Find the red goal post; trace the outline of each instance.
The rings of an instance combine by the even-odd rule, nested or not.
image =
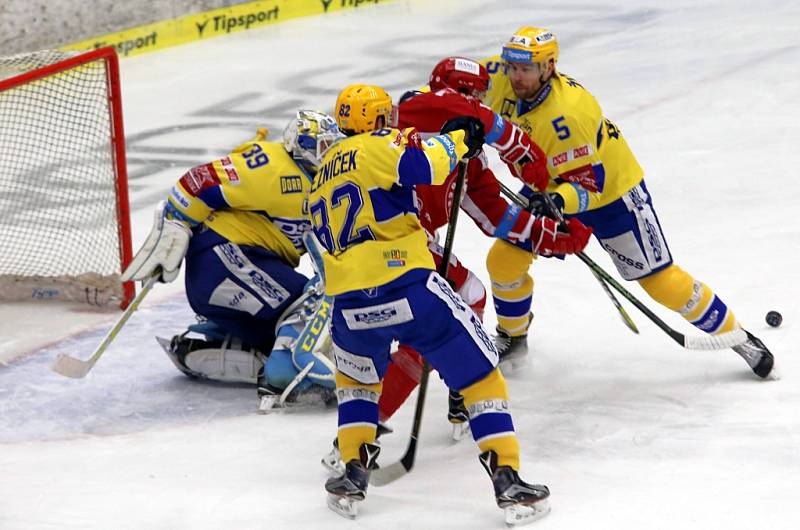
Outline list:
[[[58,299],[102,305],[114,302],[125,308],[136,293],[133,282],[121,283],[118,277],[132,258],[130,218],[118,59],[114,48],[107,47],[85,52],[41,51],[0,58],[0,300]]]

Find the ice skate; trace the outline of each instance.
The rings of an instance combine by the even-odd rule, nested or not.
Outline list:
[[[341,475],[345,469],[345,465],[341,458],[341,454],[339,449],[338,438],[335,438],[332,443],[332,447],[329,453],[322,457],[321,462],[323,466],[335,475]],[[392,433],[394,430],[384,423],[379,423],[377,428],[375,445],[380,445],[380,437],[386,434]],[[374,463],[373,469],[377,469],[379,466],[376,460]]]
[[[547,499],[550,494],[547,486],[529,484],[523,481],[515,470],[509,466],[497,466],[497,454],[493,451],[486,451],[479,456],[479,460],[489,474],[493,483],[497,505],[504,510],[507,526],[515,526],[527,524],[547,515],[551,509]]]
[[[344,471],[340,476],[331,478],[326,481],[325,488],[328,493],[327,504],[331,510],[346,518],[355,519],[358,513],[358,502],[364,501],[371,471],[375,466],[377,457],[380,452],[380,446],[364,442],[359,449],[359,459],[352,460],[345,465]]]
[[[517,369],[523,366],[528,353],[527,334],[516,336],[511,336],[504,330],[498,326],[496,329],[496,334],[493,338],[498,353],[501,369]]]
[[[776,375],[773,371],[774,361],[774,357],[762,341],[744,329],[748,338],[746,342],[738,346],[731,348],[742,357],[747,363],[755,374],[761,378],[765,379],[769,377],[775,379]]]

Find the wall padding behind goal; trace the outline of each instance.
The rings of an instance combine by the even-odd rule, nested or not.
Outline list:
[[[61,48],[67,50],[88,50],[104,46],[114,46],[121,57],[140,54],[170,46],[261,27],[300,17],[326,14],[347,9],[368,7],[393,0],[265,0],[250,2],[240,2],[229,0],[161,0],[153,2],[121,2],[117,0],[99,0],[88,3],[83,0],[3,0],[0,4],[0,49],[3,55],[48,48]]]

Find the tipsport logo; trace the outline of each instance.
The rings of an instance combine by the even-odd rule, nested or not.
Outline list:
[[[513,49],[511,48],[504,48],[502,54],[502,59],[509,62],[525,62],[529,63],[533,62],[532,59],[532,52]]]

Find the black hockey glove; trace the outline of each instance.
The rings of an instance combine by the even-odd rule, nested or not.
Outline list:
[[[460,116],[449,120],[442,126],[441,133],[444,134],[457,130],[464,130],[466,134],[464,140],[468,150],[464,156],[467,158],[474,158],[481,152],[485,139],[485,132],[483,124],[480,120],[474,117],[466,116]]]
[[[543,194],[538,192],[532,194],[529,198],[529,207],[527,208],[534,216],[546,216],[554,219],[558,217],[556,213],[552,211],[549,204],[543,199]],[[558,209],[558,213],[562,213],[564,206],[564,199],[560,194],[552,192],[549,195],[555,205]]]

